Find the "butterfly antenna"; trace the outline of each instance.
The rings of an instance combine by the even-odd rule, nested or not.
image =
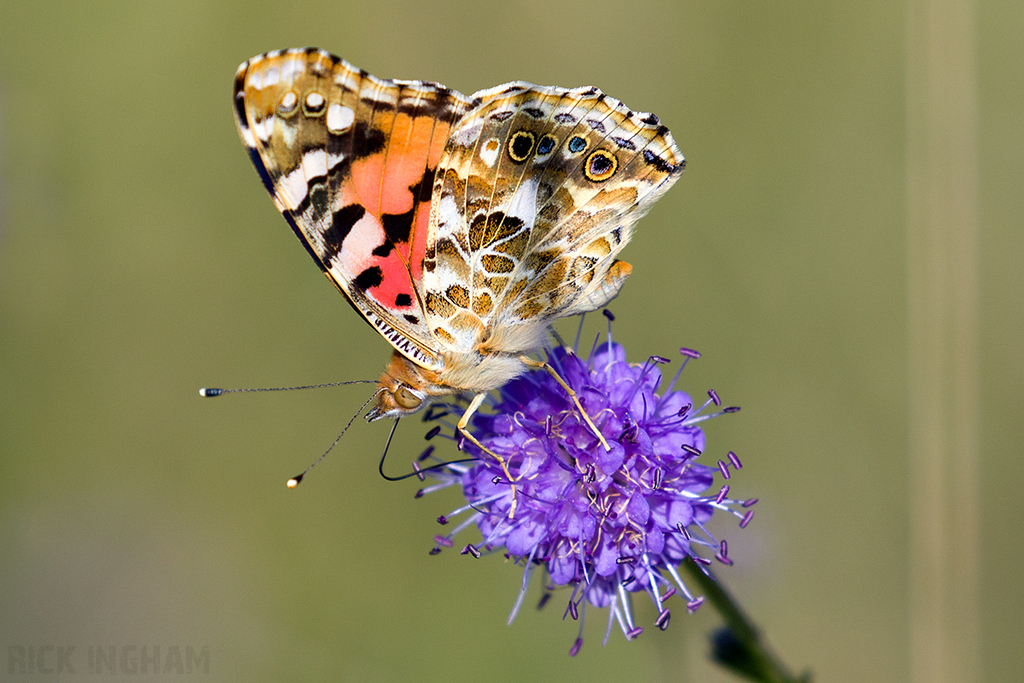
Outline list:
[[[383,389],[380,389],[371,395],[369,399],[356,412],[336,438],[323,454],[307,467],[303,472],[287,481],[287,487],[291,489],[295,488],[302,480],[310,470],[322,461],[337,444],[362,411],[371,402],[376,399]],[[390,444],[390,436],[388,442]]]
[[[285,391],[320,388],[354,384],[376,384],[376,380],[355,380],[349,381],[291,387],[255,388],[237,388],[233,389],[211,388],[202,388],[198,390],[201,397],[213,397],[231,393],[256,392],[264,392]]]

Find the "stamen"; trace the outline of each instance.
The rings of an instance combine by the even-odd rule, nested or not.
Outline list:
[[[720,505],[725,499],[730,489],[729,485],[724,485],[720,490],[715,500],[715,503]]]
[[[736,470],[742,469],[742,463],[738,457],[733,451],[729,451],[727,456],[729,460],[733,466]]]

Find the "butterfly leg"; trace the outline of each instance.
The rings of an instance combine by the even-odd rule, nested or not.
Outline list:
[[[505,459],[495,453],[483,445],[467,428],[472,417],[486,398],[487,392],[482,392],[475,395],[466,410],[457,424],[458,431],[471,443],[484,452],[495,459],[501,467],[512,489],[512,500],[508,517],[513,518],[517,505],[516,488]]]
[[[543,361],[535,360],[526,356],[520,356],[520,360],[526,365],[533,368],[542,368],[548,372],[559,384],[571,399],[582,416],[585,422],[592,432],[598,439],[606,451],[610,451],[610,447],[600,430],[598,429],[580,403],[576,393],[565,381],[549,363]]]

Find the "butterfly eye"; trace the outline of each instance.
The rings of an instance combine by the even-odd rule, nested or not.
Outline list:
[[[584,166],[586,177],[590,180],[596,182],[601,182],[610,178],[616,172],[618,164],[617,159],[614,155],[607,151],[598,149],[594,151],[587,159]]]
[[[508,143],[508,152],[513,161],[517,162],[522,162],[526,160],[533,150],[536,141],[536,137],[531,131],[521,130],[513,134]]]
[[[411,390],[403,386],[393,393],[396,403],[402,408],[408,410],[412,410],[419,407],[422,402],[422,399],[415,395]]]

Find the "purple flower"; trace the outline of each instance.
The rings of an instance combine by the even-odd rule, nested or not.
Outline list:
[[[467,464],[453,464],[423,473],[439,480],[417,495],[459,484],[468,503],[437,520],[442,524],[466,515],[448,534],[435,537],[434,554],[454,544],[453,538],[470,526],[477,526],[483,541],[465,546],[462,553],[475,556],[502,551],[524,567],[523,583],[508,622],[512,622],[521,606],[531,579],[539,568],[544,573],[542,606],[558,586],[571,587],[566,613],[580,622],[580,634],[569,653],[574,656],[582,645],[582,627],[587,605],[610,608],[605,643],[616,621],[629,641],[643,631],[634,618],[630,594],[645,591],[659,612],[654,624],[663,630],[669,625],[668,599],[679,591],[691,613],[704,601],[690,592],[676,568],[687,556],[706,566],[713,558],[730,565],[726,541],[716,539],[705,526],[716,510],[736,515],[744,528],[753,516],[753,502],[728,498],[729,486],[714,487],[715,476],[726,479],[743,466],[733,452],[713,466],[700,463],[706,440],[699,423],[739,408],[722,408],[715,392],[700,406],[674,386],[687,362],[700,354],[684,348],[682,366],[666,388],[658,393],[662,379],[659,366],[670,361],[653,355],[643,364],[628,364],[624,348],[608,339],[595,345],[587,360],[562,347],[547,351],[548,361],[575,392],[611,448],[607,451],[587,426],[562,387],[544,370],[533,370],[502,387],[490,400],[491,412],[475,415],[470,428],[481,443],[507,461],[512,483],[495,460],[456,435],[451,417],[461,415],[462,406],[451,404],[434,405],[425,417],[452,429],[448,435],[479,459]],[[431,447],[420,459],[436,460]],[[437,426],[427,436],[438,435]]]

